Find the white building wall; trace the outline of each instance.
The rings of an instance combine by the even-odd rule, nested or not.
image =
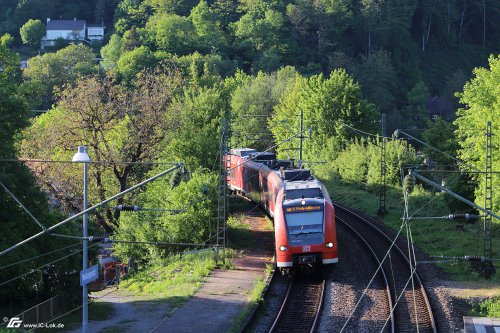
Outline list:
[[[85,37],[85,30],[80,31],[62,30],[50,30],[48,31],[47,32],[46,39],[49,40],[54,40],[58,38],[63,38],[67,40],[84,39]]]
[[[96,27],[90,27],[88,28],[87,29],[87,37],[94,40],[97,39],[102,39],[104,35],[104,28]]]

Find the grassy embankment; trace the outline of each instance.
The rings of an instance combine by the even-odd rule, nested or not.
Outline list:
[[[214,253],[210,251],[208,252],[196,253],[187,255],[180,257],[176,255],[154,264],[135,274],[125,277],[120,283],[120,290],[125,290],[133,295],[145,298],[150,301],[162,301],[167,302],[170,306],[169,314],[171,313],[196,293],[212,270],[216,268]],[[239,218],[230,218],[228,224],[228,229],[227,233],[229,241],[229,248],[225,252],[226,257],[230,258],[237,255],[238,251],[247,248],[250,244],[252,240],[251,235],[248,225],[242,223]],[[253,290],[249,297],[250,302],[259,298],[253,294],[258,292]],[[231,269],[230,261],[226,260],[222,268]],[[258,281],[255,288],[259,289],[263,281]]]
[[[144,270],[123,279],[120,284],[120,289],[128,291],[135,295],[145,296],[149,296],[153,299],[159,299],[169,302],[173,308],[177,307],[196,292],[202,284],[206,277],[216,267],[214,254],[211,250],[207,252],[195,253],[180,257],[176,255],[157,263],[152,264]],[[238,218],[230,218],[228,224],[228,229],[227,233],[229,248],[225,250],[225,255],[230,258],[235,255],[237,249],[242,249],[248,247],[251,241],[251,235],[247,225],[243,224]],[[230,264],[228,260],[222,268],[230,268]]]
[[[483,247],[483,236],[481,232],[482,223],[478,220],[473,224],[442,219],[419,219],[412,221],[411,226],[413,238],[417,246],[431,256],[458,257],[469,255],[482,255]],[[500,271],[490,279],[486,280],[470,269],[470,263],[462,261],[450,261],[437,264],[451,279],[472,287],[474,294],[464,296],[474,296],[480,293],[487,296],[500,295]],[[347,206],[358,209],[372,216],[377,216],[379,197],[377,193],[371,193],[355,187],[326,182],[332,199]],[[458,212],[450,211],[445,201],[445,193],[430,193],[417,188],[409,197],[409,214],[418,217],[434,217],[443,216]],[[392,229],[396,231],[400,229],[404,208],[403,196],[399,190],[392,189],[387,191],[386,207],[389,212],[381,220]],[[477,305],[475,313],[487,316],[498,316],[500,305],[500,297],[493,297]],[[500,253],[495,249],[500,249],[500,240],[498,236],[498,226],[495,225],[492,245],[493,257],[499,257]]]
[[[141,296],[146,296],[149,300],[156,301],[164,301],[168,303],[172,311],[182,304],[198,290],[202,284],[206,276],[215,268],[214,252],[203,252],[201,253],[191,254],[180,257],[178,256],[173,256],[162,261],[151,265],[146,269],[123,279],[120,283],[120,289],[125,290],[134,295]]]

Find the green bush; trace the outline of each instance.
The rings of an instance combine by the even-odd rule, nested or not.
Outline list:
[[[494,297],[485,300],[479,303],[474,304],[471,313],[473,316],[494,317],[500,317],[500,297]]]
[[[214,174],[193,174],[191,179],[172,189],[168,178],[164,177],[150,184],[144,193],[140,195],[136,204],[141,207],[160,210],[161,209],[175,210],[174,212],[164,211],[122,212],[120,219],[120,227],[115,239],[131,241],[177,243],[210,243],[209,236],[215,232],[216,210],[217,206],[216,193],[216,180]],[[160,258],[168,258],[170,254],[179,252],[187,249],[185,247],[173,246],[160,246],[152,244],[131,244],[119,243],[114,246],[115,253],[125,260],[131,256],[148,261]]]

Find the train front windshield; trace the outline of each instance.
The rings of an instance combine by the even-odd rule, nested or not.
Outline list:
[[[292,244],[297,243],[303,244],[321,242],[323,238],[323,230],[324,212],[323,205],[315,205],[311,206],[307,206],[285,207],[285,217],[288,236],[289,234],[289,240]]]

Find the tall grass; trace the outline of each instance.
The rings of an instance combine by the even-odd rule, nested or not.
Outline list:
[[[153,264],[146,269],[124,279],[120,282],[120,287],[136,295],[150,296],[152,299],[165,300],[174,307],[179,306],[197,291],[201,286],[206,277],[215,267],[214,255],[212,251],[194,254],[186,255],[181,258],[178,256],[173,256],[165,260]]]

